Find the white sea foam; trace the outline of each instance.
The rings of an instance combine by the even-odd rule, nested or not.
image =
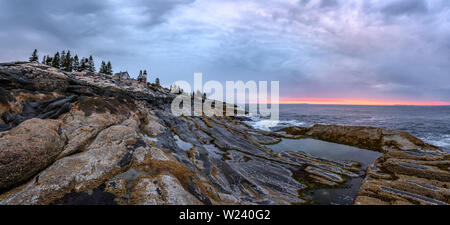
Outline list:
[[[261,119],[257,117],[252,117],[248,117],[253,120],[251,121],[247,121],[246,123],[256,129],[267,131],[271,131],[271,128],[278,127],[282,127],[299,126],[303,126],[307,125],[303,122],[302,122],[295,120],[275,120]]]
[[[271,128],[277,127],[278,128],[288,127],[292,126],[309,127],[314,124],[311,124],[295,120],[281,120],[275,121],[273,120],[263,119],[259,117],[251,116],[246,117],[252,120],[246,122],[246,123],[256,129],[267,131],[271,131]],[[420,138],[430,144],[437,146],[450,153],[450,134],[444,134],[437,136],[430,136]],[[326,124],[324,123],[317,123],[320,124]]]
[[[426,142],[442,148],[448,152],[450,152],[450,134],[444,134],[437,137],[435,136],[430,136],[423,139]]]

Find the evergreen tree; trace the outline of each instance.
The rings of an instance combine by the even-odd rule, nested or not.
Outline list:
[[[52,62],[52,66],[59,69],[60,67],[60,63],[61,59],[60,61],[60,55],[58,51],[54,56]]]
[[[107,67],[105,61],[102,61],[101,64],[101,66],[99,70],[100,73],[105,73],[106,75],[107,71]]]
[[[160,86],[160,79],[158,78],[156,78],[155,83],[157,86]]]
[[[65,50],[63,50],[60,55],[60,67],[58,67],[62,70],[66,71],[65,64],[66,54]]]
[[[81,66],[80,64],[79,72],[81,72],[88,69],[88,65],[87,64],[88,60],[87,59],[83,57],[81,61]]]
[[[45,55],[42,60],[41,64],[46,64],[47,62],[47,58]]]
[[[45,64],[49,66],[53,65],[52,64],[53,58],[48,55],[46,57],[46,63]]]
[[[79,71],[80,69],[80,64],[79,59],[77,55],[75,55],[72,60],[72,67],[73,71],[77,72],[81,72]]]
[[[30,62],[38,62],[39,58],[38,60],[38,54],[37,49],[35,49],[32,54],[30,58],[29,59]]]
[[[96,71],[94,61],[92,56],[93,55],[89,56],[88,63],[88,69],[90,72],[94,72]]]
[[[112,75],[113,74],[112,65],[110,61],[109,60],[106,66],[106,74]]]
[[[70,51],[70,49],[65,56],[65,58],[63,58],[63,66],[64,70],[68,72],[72,72],[73,68],[72,70],[72,59]]]

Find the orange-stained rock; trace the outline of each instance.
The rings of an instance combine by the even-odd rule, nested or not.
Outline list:
[[[0,189],[2,189],[19,183],[25,181],[54,162],[62,150],[65,140],[60,127],[62,123],[58,121],[52,120],[30,119],[10,131],[0,133]]]

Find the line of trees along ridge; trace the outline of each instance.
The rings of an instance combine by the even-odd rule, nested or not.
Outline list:
[[[56,52],[53,56],[47,55],[43,56],[41,63],[47,65],[60,69],[67,72],[80,72],[85,71],[96,72],[96,69],[93,56],[91,55],[88,57],[83,57],[80,59],[78,55],[72,56],[71,50],[63,51],[61,52]],[[112,65],[110,61],[106,62],[102,61],[102,64],[98,72],[113,75]],[[39,62],[39,57],[37,49],[35,49],[29,59],[30,62]]]
[[[94,60],[92,55],[79,59],[78,55],[72,56],[70,50],[60,52],[56,52],[53,57],[49,55],[43,56],[41,63],[47,65],[60,69],[67,72],[80,72],[85,71],[96,72]],[[106,62],[102,61],[98,72],[106,74],[113,75],[112,64],[110,61]],[[29,59],[30,62],[39,62],[39,57],[37,48],[35,49]],[[146,85],[151,85],[160,87],[160,79],[156,78],[153,84],[149,83]],[[145,69],[144,73],[146,78],[147,72]],[[144,75],[143,74],[141,69],[140,76]]]

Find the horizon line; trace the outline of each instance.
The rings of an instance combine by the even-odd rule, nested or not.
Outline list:
[[[450,106],[450,104],[354,104],[334,103],[300,103],[282,102],[277,103],[280,105],[326,105],[345,106],[425,106],[423,107],[430,106]],[[260,104],[258,103],[244,103],[247,104]],[[265,104],[272,104],[269,102]],[[264,102],[263,102],[261,103],[266,103]]]
[[[450,104],[353,104],[335,103],[299,103],[281,102],[278,104],[283,105],[332,105],[351,106],[450,106]]]
[[[309,105],[338,105],[371,106],[450,106],[450,102],[436,101],[403,101],[387,100],[365,99],[321,99],[317,98],[305,99],[285,98],[281,98],[277,103],[281,105],[294,104],[302,105],[300,104]],[[270,100],[266,102],[258,102],[263,103],[270,104],[271,102]],[[247,104],[255,104],[255,102],[247,102]]]
[[[438,101],[419,101],[397,100],[385,100],[381,99],[359,98],[281,98],[279,102],[282,104],[316,104],[335,105],[357,105],[372,106],[370,105],[379,106],[446,106],[450,105],[450,102]]]

